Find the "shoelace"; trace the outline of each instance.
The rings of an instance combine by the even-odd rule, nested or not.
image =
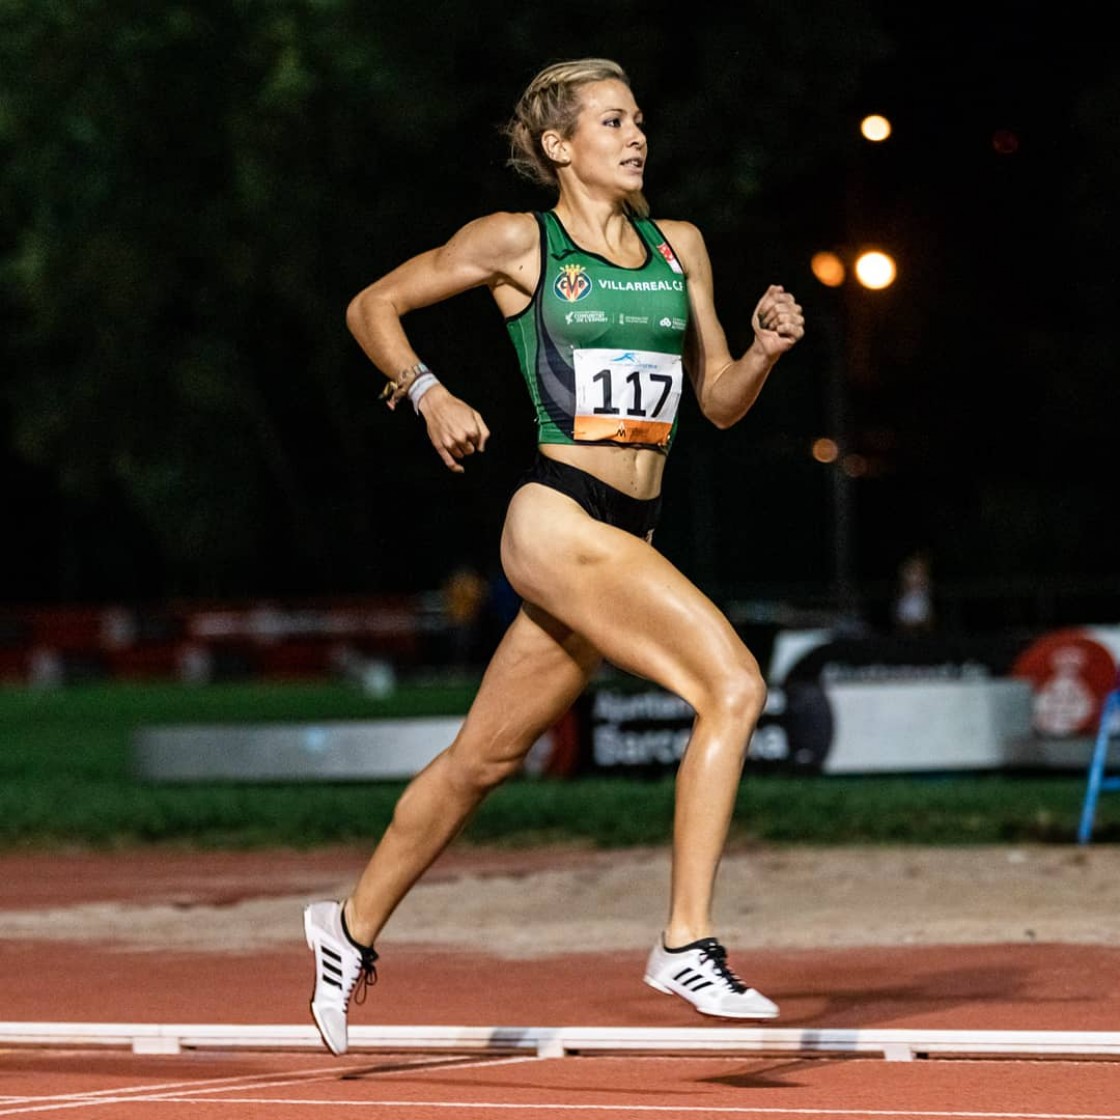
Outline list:
[[[724,946],[715,939],[707,939],[697,946],[701,951],[701,958],[708,960],[724,982],[736,993],[742,993],[747,991],[747,986],[726,962],[727,952]]]
[[[354,1003],[360,1005],[364,1003],[367,996],[369,988],[377,983],[377,971],[375,965],[378,955],[372,948],[364,948],[361,953],[360,971],[351,994]]]

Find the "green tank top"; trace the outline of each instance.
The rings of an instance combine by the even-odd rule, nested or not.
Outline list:
[[[683,271],[664,235],[650,219],[630,218],[648,252],[643,265],[626,269],[574,244],[554,211],[535,214],[541,233],[540,274],[530,305],[505,322],[535,407],[539,443],[580,443],[651,447],[667,452],[675,435],[683,383],[682,355],[689,314],[687,284]]]

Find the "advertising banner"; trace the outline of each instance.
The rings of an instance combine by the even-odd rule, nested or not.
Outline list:
[[[767,679],[769,691],[766,708],[747,746],[748,769],[812,773],[871,773],[992,768],[1015,763],[1015,744],[1030,736],[1031,685],[1010,675],[1023,641],[1014,638],[968,641],[903,638],[838,638],[824,630],[782,632],[775,637]],[[584,744],[581,768],[606,773],[658,772],[676,766],[687,744],[694,713],[685,702],[646,682],[619,673],[596,683],[577,711]]]

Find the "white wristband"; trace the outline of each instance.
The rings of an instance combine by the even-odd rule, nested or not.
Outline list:
[[[412,381],[407,390],[407,394],[414,407],[414,411],[419,415],[419,404],[422,398],[431,388],[440,383],[437,377],[429,371],[422,373]]]

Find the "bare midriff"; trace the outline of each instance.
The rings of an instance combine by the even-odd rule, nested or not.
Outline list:
[[[657,497],[660,493],[666,456],[663,452],[650,448],[599,445],[591,446],[548,443],[539,445],[540,452],[545,456],[583,471],[631,497],[644,500]]]

